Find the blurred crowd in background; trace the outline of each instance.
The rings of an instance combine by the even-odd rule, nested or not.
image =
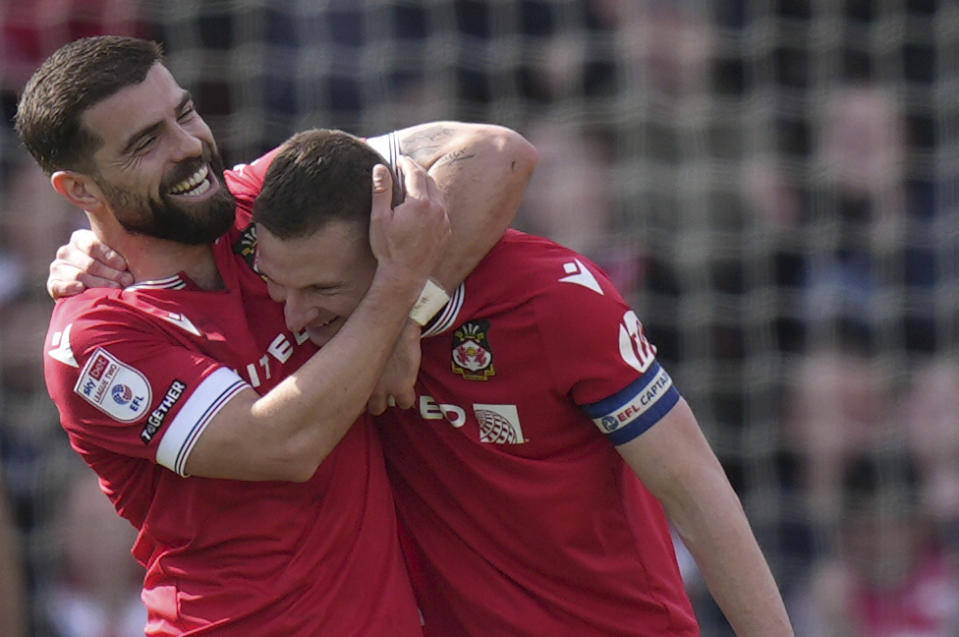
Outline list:
[[[38,64],[61,44],[81,36],[105,33],[140,35],[162,41],[172,71],[213,129],[228,165],[253,159],[297,130],[321,125],[368,136],[437,118],[493,122],[521,131],[538,147],[542,157],[515,225],[581,250],[607,269],[632,304],[727,469],[783,591],[799,636],[816,637],[953,637],[959,633],[959,101],[959,4],[946,0],[349,0],[215,0],[5,0],[0,5],[0,82],[5,123],[0,136],[0,633],[63,637],[120,637],[141,634],[145,614],[137,598],[142,570],[128,555],[134,529],[119,519],[68,445],[42,380],[42,342],[52,302],[43,290],[49,261],[85,217],[62,202],[16,140],[11,123],[20,89]],[[730,634],[679,546],[684,572],[706,637]]]

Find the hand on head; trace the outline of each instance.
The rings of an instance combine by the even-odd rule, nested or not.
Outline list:
[[[443,253],[450,234],[450,225],[443,196],[433,179],[420,165],[405,156],[399,160],[404,182],[405,200],[394,208],[390,207],[392,196],[392,181],[388,169],[382,165],[375,166],[373,172],[373,197],[370,228],[370,243],[380,268],[389,268],[392,275],[423,280],[427,279]]]

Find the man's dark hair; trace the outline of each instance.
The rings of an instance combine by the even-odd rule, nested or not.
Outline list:
[[[279,239],[292,239],[306,237],[318,231],[332,220],[357,222],[368,227],[372,198],[372,168],[379,163],[385,163],[382,157],[363,141],[343,131],[327,129],[314,129],[295,134],[282,145],[266,173],[262,190],[255,201],[253,219]],[[399,186],[394,176],[394,204],[398,199],[397,194]]]
[[[47,174],[63,169],[88,170],[92,167],[92,156],[103,141],[82,126],[81,117],[86,110],[125,87],[141,83],[154,64],[162,61],[162,49],[156,42],[123,36],[97,36],[77,40],[65,45],[52,54],[33,75],[26,85],[20,99],[15,120],[16,130],[27,149]]]

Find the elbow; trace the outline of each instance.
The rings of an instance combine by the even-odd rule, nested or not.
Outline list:
[[[271,479],[282,481],[300,483],[309,481],[313,476],[327,454],[318,452],[315,445],[303,444],[299,443],[295,436],[290,439],[271,457],[269,462]]]
[[[298,458],[289,458],[276,464],[273,471],[275,480],[297,483],[303,483],[309,481],[316,472],[319,467],[320,463],[313,459],[302,457]]]
[[[516,161],[520,170],[525,171],[525,177],[528,179],[532,174],[539,162],[539,153],[535,146],[526,139],[518,134],[514,135],[519,139],[516,143]]]
[[[539,161],[539,153],[535,146],[523,136],[517,132],[505,127],[493,126],[490,135],[493,142],[499,153],[510,161],[509,171],[512,176],[525,183],[531,176]]]
[[[310,480],[316,472],[319,466],[317,463],[305,463],[291,469],[288,473],[287,481],[295,483],[304,483]]]

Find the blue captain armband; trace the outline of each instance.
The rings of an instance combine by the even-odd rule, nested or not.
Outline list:
[[[614,445],[621,445],[639,436],[662,418],[679,401],[680,395],[667,372],[654,360],[644,374],[634,382],[619,392],[601,401],[584,407],[587,414]]]

